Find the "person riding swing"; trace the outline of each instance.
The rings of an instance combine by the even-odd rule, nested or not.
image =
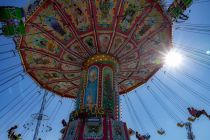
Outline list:
[[[188,109],[187,107],[188,111],[192,117],[189,117],[188,119],[189,121],[193,121],[197,118],[198,118],[202,115],[204,115],[208,118],[210,119],[210,114],[209,116],[205,110],[198,110],[193,107],[188,107]]]

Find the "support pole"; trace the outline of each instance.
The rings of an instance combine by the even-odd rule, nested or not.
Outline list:
[[[195,137],[192,131],[192,126],[190,122],[186,122],[188,123],[185,123],[185,127],[187,131],[188,139],[189,140],[194,140],[195,138]]]
[[[39,130],[41,123],[43,115],[43,114],[45,107],[46,101],[46,97],[48,93],[45,89],[45,93],[44,93],[42,102],[40,110],[38,115],[37,122],[34,135],[33,140],[37,140],[38,134],[39,134]]]

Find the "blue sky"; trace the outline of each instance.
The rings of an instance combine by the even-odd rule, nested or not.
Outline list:
[[[186,84],[189,88],[210,101],[209,89],[203,87],[196,82],[186,77],[183,73],[187,73],[202,80],[201,81],[209,84],[210,86],[210,69],[194,62],[195,60],[200,59],[196,54],[192,60],[188,57],[183,57],[183,63],[176,69],[165,66],[158,72],[155,75],[153,82],[150,80],[144,85],[136,89],[137,92],[148,110],[144,110],[133,90],[125,98],[121,96],[122,108],[122,121],[126,121],[128,127],[138,131],[151,134],[151,140],[187,140],[186,128],[180,128],[176,126],[176,117],[168,115],[170,113],[177,115],[180,121],[187,121],[186,119],[189,115],[186,110],[177,109],[177,104],[184,108],[189,104],[197,108],[205,109],[206,111],[210,113],[210,106],[202,101],[199,97],[194,95],[193,92],[186,88],[182,88],[179,84]],[[32,140],[35,121],[32,120],[31,115],[38,112],[40,107],[40,102],[43,95],[44,90],[39,91],[39,87],[35,88],[36,86],[29,76],[23,76],[24,73],[21,73],[22,67],[18,67],[8,72],[2,70],[6,68],[20,63],[19,55],[16,53],[10,52],[6,54],[0,54],[0,60],[9,57],[9,58],[3,61],[0,61],[0,113],[0,139],[5,140],[7,139],[7,135],[6,131],[13,125],[18,124],[18,132],[22,133],[24,140]],[[198,33],[194,33],[189,31],[184,31],[176,29],[175,27],[181,27],[188,23],[191,25],[194,24],[206,24],[210,26],[210,2],[205,3],[196,3],[191,6],[189,16],[189,20],[184,23],[174,23],[173,36],[173,43],[176,48],[183,47],[189,50],[195,50],[195,55],[199,49],[204,53],[208,50],[210,50],[210,35],[206,35]],[[59,132],[61,125],[60,121],[64,118],[67,119],[69,114],[75,105],[71,100],[55,96],[49,93],[47,97],[48,103],[45,112],[46,115],[48,115],[50,120],[43,122],[45,124],[53,128],[52,132],[46,133],[40,132],[40,137],[51,140],[58,140],[61,136]],[[210,121],[204,116],[202,116],[192,124],[193,128],[193,132],[197,140],[209,140],[210,136],[209,129],[210,131]],[[0,46],[0,52],[14,49],[15,46],[11,38],[6,38],[2,36],[0,38],[0,44],[11,44],[4,46]],[[13,5],[23,7],[27,5],[28,1],[18,0],[0,0],[0,5]],[[166,134],[162,136],[158,135],[155,128],[146,111],[150,112],[155,121],[166,131]],[[161,99],[167,109],[160,106],[156,100],[147,89],[148,85]],[[155,84],[161,84],[155,77],[159,79],[170,88],[173,92],[161,87],[162,92],[159,91]],[[128,97],[131,101],[135,111],[129,111],[128,105],[124,100]],[[29,130],[24,129],[22,126],[27,123],[31,123]],[[169,76],[171,75],[182,82],[178,83]],[[176,96],[180,96],[185,102],[180,101]],[[206,58],[209,63],[210,56],[203,57]],[[135,119],[135,113],[138,117],[138,123]],[[8,83],[8,79],[14,79]],[[166,74],[162,72],[166,70]],[[43,127],[43,130],[47,129]],[[1,108],[5,107],[4,110]]]

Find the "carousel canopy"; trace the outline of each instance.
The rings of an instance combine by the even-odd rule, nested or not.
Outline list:
[[[161,5],[161,2],[150,0],[64,0],[44,0],[39,2],[37,1],[28,7],[28,13],[26,18],[25,29],[27,34],[17,40],[17,45],[24,65],[26,70],[33,78],[37,82],[43,87],[59,95],[72,98],[75,98],[77,92],[80,87],[80,82],[83,66],[87,59],[98,54],[107,54],[113,57],[118,61],[119,67],[118,83],[120,95],[125,93],[145,83],[163,64],[163,53],[169,50],[171,43],[171,22]]]

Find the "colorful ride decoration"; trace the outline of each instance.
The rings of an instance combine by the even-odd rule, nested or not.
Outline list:
[[[25,33],[25,27],[24,23],[25,21],[24,14],[24,10],[22,8],[14,7],[6,6],[8,7],[2,6],[4,7],[0,7],[0,23],[1,21],[3,25],[2,28],[2,34],[6,36],[13,36],[24,35]]]
[[[186,20],[188,19],[188,16],[183,14],[186,9],[190,7],[193,1],[194,0],[176,0],[169,6],[168,10],[168,14],[173,18],[171,19],[175,20],[179,19]]]
[[[129,139],[128,129],[125,123],[120,121],[119,96],[128,92],[143,84],[160,69],[163,64],[163,54],[167,52],[171,47],[171,21],[161,6],[160,2],[149,0],[93,0],[89,1],[83,0],[61,0],[57,1],[51,0],[43,0],[38,2],[26,16],[25,30],[31,35],[16,38],[16,43],[26,71],[32,78],[44,88],[60,96],[76,99],[76,108],[70,115],[69,122],[65,129],[62,139],[64,140],[81,139],[116,139],[125,140]]]

